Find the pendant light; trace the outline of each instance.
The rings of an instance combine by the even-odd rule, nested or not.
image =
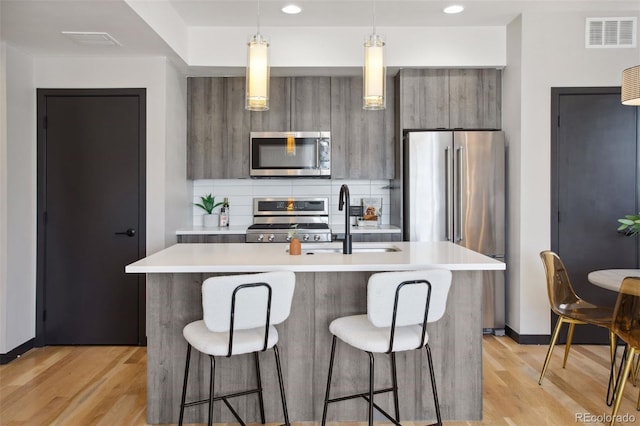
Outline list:
[[[622,76],[621,101],[623,105],[640,106],[640,65],[638,65],[624,70]]]
[[[375,0],[373,0],[373,32],[367,39],[364,44],[363,90],[363,109],[368,110],[378,110],[385,109],[386,105],[386,69],[384,65],[384,40],[380,35],[376,34],[375,19]]]
[[[252,111],[264,111],[269,109],[269,53],[268,49],[269,45],[268,40],[260,34],[260,0],[258,0],[257,34],[253,35],[248,43],[248,55],[246,73],[246,88],[245,109]]]

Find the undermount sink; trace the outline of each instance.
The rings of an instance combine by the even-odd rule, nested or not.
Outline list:
[[[360,244],[354,243],[352,249],[352,254],[361,253],[386,253],[399,252],[402,250],[393,244],[374,244],[368,243]],[[342,253],[342,246],[317,244],[308,245],[306,244],[302,244],[302,254],[313,255],[313,254],[334,253]],[[290,252],[287,246],[286,253]]]

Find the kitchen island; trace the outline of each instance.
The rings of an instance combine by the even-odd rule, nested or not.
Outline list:
[[[366,312],[366,282],[372,272],[443,268],[453,271],[453,280],[445,315],[441,320],[428,326],[429,340],[433,352],[440,404],[444,420],[480,420],[482,416],[482,271],[504,270],[506,264],[447,242],[354,243],[354,254],[331,253],[329,249],[340,249],[341,243],[303,245],[303,256],[290,256],[287,252],[288,244],[177,244],[127,266],[126,273],[147,273],[147,423],[154,424],[177,422],[186,351],[182,330],[185,325],[202,317],[200,283],[209,276],[284,270],[296,272],[296,285],[291,314],[288,320],[278,327],[290,421],[320,421],[329,359],[331,336],[328,330],[329,323],[337,317]],[[397,354],[401,420],[431,420],[435,418],[426,358],[423,350]],[[331,394],[335,396],[368,387],[368,364],[366,354],[344,345],[338,345]],[[256,378],[251,356],[239,356],[220,361],[216,370],[216,391],[237,391],[253,386]],[[262,380],[265,391],[265,412],[268,422],[281,421],[281,411],[272,350],[260,355]],[[208,394],[208,360],[197,352],[193,354],[188,399],[203,398]],[[331,405],[328,420],[366,420],[366,403],[360,399]],[[235,409],[251,423],[259,420],[257,397],[247,396],[232,400]],[[391,379],[387,356],[378,354],[376,384],[388,385]],[[206,406],[185,410],[186,423],[206,421]],[[223,403],[215,403],[215,422],[233,422],[233,418]],[[376,402],[383,407],[392,407],[391,394],[376,396]]]

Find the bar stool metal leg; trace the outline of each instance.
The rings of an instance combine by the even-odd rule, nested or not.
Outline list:
[[[213,422],[213,411],[214,391],[214,387],[215,365],[215,359],[213,355],[209,355],[210,361],[210,380],[209,403],[209,409],[208,422],[208,426],[212,426]]]
[[[429,367],[431,381],[433,394],[436,413],[437,421],[437,425],[442,425],[442,421],[437,393],[435,377],[432,356],[430,346],[426,343],[425,348],[427,352]]]
[[[178,421],[179,426],[182,426],[183,422],[183,419],[185,404],[187,385],[190,361],[191,349],[192,348],[190,344],[188,344],[187,351],[185,366],[185,372],[184,377],[182,394],[181,401],[179,419],[179,423]]]
[[[321,425],[325,426],[326,422],[327,411],[329,398],[330,394],[330,389],[332,374],[334,359],[336,343],[336,337],[334,334],[332,341],[332,345],[331,352],[329,369],[325,397],[324,403],[322,420]]]
[[[369,362],[369,408],[368,425],[373,426],[373,419],[374,397],[374,356],[372,352],[367,352],[369,356],[370,361]]]
[[[264,404],[263,399],[263,392],[261,380],[260,366],[259,361],[259,357],[258,352],[254,352],[254,357],[257,379],[258,392],[259,400],[259,405],[261,420],[261,424],[265,424]]]
[[[395,352],[391,352],[391,359],[392,379],[392,383],[394,391],[393,394],[394,399],[395,417],[396,422],[400,423],[399,404],[398,391],[397,372]]]
[[[282,371],[281,366],[278,348],[275,344],[273,348],[275,354],[276,364],[279,383],[283,410],[284,414],[285,424],[286,426],[290,426],[286,401],[285,391],[283,383]]]

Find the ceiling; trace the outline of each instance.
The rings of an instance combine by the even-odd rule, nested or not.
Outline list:
[[[320,0],[260,0],[260,16],[261,26],[357,26],[372,26],[374,16],[374,2],[376,26],[436,26],[459,25],[504,25],[513,19],[519,12],[522,1],[506,1],[452,0],[448,1],[422,0],[344,0],[340,1]],[[173,7],[189,26],[245,26],[256,25],[258,13],[258,0],[215,0],[211,1],[193,0],[169,0]],[[442,11],[446,5],[466,3],[466,12],[456,15],[446,15]],[[289,4],[296,4],[302,8],[302,12],[296,15],[288,15],[281,12],[281,8]]]
[[[34,55],[57,55],[125,56],[129,55],[166,56],[181,60],[165,41],[163,30],[180,27],[253,27],[257,26],[258,0],[0,0],[0,34],[3,40]],[[617,10],[640,10],[640,1],[586,0],[537,1],[529,0],[506,0],[496,1],[474,0],[375,0],[375,23],[379,27],[428,26],[503,26],[527,9],[541,6],[566,9],[613,13]],[[373,0],[260,0],[260,23],[262,27],[371,27],[373,23]],[[119,42],[120,46],[84,46],[61,34],[61,31],[107,32]],[[159,30],[155,30],[133,9],[137,6],[148,8],[164,7],[163,12],[174,20],[151,23]],[[445,5],[464,4],[466,11],[457,15],[447,15],[441,12]],[[289,3],[299,4],[303,10],[299,15],[286,15],[279,10]]]

